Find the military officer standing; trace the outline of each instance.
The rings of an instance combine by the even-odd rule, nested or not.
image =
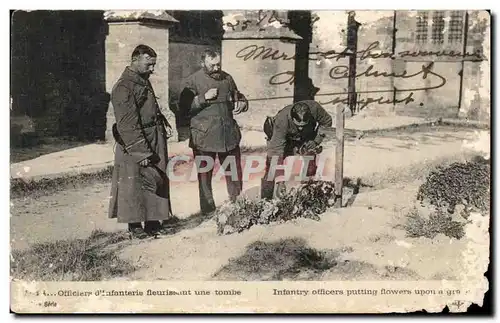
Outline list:
[[[117,123],[113,126],[113,134],[117,143],[112,183],[109,218],[117,218],[119,223],[127,223],[129,230],[134,237],[141,239],[164,232],[160,221],[168,220],[172,215],[169,191],[169,181],[166,174],[168,158],[167,137],[171,135],[171,128],[166,119],[161,112],[153,89],[148,77],[154,72],[157,56],[156,52],[150,47],[145,45],[139,45],[133,50],[130,66],[127,66],[113,88],[111,95],[111,99]]]

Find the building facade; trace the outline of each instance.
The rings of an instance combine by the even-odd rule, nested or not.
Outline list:
[[[177,116],[177,101],[182,80],[200,67],[199,57],[205,48],[222,50],[222,68],[230,73],[250,101],[250,111],[244,116],[237,116],[241,127],[260,129],[265,116],[273,114],[285,105],[304,98],[314,98],[334,114],[336,105],[347,103],[348,61],[346,54],[347,11],[166,11],[125,13],[96,11],[13,11],[11,23],[11,136],[15,137],[29,131],[41,136],[63,136],[79,140],[104,140],[113,120],[112,111],[109,107],[109,90],[128,61],[132,47],[139,43],[149,44],[161,53],[155,83],[163,110],[178,133],[179,141],[187,138],[187,121]],[[355,18],[360,24],[357,37],[356,83],[356,113],[372,116],[391,115],[461,118],[490,121],[490,14],[484,11],[358,11]],[[30,119],[32,127],[28,130],[20,120]]]

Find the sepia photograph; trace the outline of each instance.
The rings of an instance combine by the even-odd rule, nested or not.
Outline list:
[[[490,265],[491,127],[491,12],[484,10],[429,10],[10,10],[10,309],[16,313],[375,313],[430,311],[464,312],[473,304],[482,308],[485,293],[491,288],[485,274]]]

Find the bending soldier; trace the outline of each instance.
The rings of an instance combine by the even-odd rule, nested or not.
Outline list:
[[[264,131],[267,136],[267,155],[265,175],[262,180],[261,191],[261,198],[268,199],[272,199],[274,192],[275,180],[277,176],[282,176],[283,170],[274,170],[272,173],[272,166],[282,165],[286,157],[299,154],[305,156],[309,156],[313,158],[308,164],[306,176],[314,176],[317,168],[315,159],[317,154],[321,153],[322,147],[320,146],[325,136],[324,129],[332,127],[332,118],[324,108],[318,102],[311,100],[304,100],[288,106],[279,111],[274,117],[268,117],[264,124]],[[284,182],[278,184],[277,191],[280,192],[284,189]],[[273,157],[278,160],[272,162]]]

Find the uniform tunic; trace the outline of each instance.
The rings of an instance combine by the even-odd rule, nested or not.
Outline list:
[[[241,140],[241,133],[238,125],[236,121],[233,117],[233,105],[228,99],[232,92],[237,91],[237,87],[232,77],[228,74],[222,71],[220,79],[216,79],[206,74],[203,69],[200,69],[185,80],[180,100],[180,104],[183,109],[188,109],[190,118],[190,147],[197,150],[207,152],[228,152],[238,147]],[[210,88],[218,88],[218,96],[213,100],[205,100],[204,95]]]
[[[219,78],[211,77],[202,69],[189,76],[184,82],[180,98],[180,105],[184,112],[190,119],[190,139],[189,146],[193,149],[194,157],[205,157],[214,160],[217,156],[221,164],[229,157],[234,157],[236,165],[236,180],[230,175],[226,175],[226,182],[228,194],[231,200],[235,200],[242,190],[242,180],[241,157],[239,145],[241,140],[241,133],[238,125],[233,116],[234,107],[230,99],[239,91],[231,75],[221,71]],[[212,189],[212,170],[202,172],[198,170],[198,179],[200,206],[202,213],[209,213],[216,209]],[[207,101],[204,93],[213,88],[217,89],[217,97]],[[246,100],[242,94],[241,100]]]

